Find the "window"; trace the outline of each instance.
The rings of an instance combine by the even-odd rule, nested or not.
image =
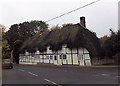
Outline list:
[[[50,55],[50,59],[53,59],[53,57],[54,56]]]
[[[82,54],[78,54],[78,58],[79,60],[83,60],[83,55]]]
[[[61,58],[66,59],[67,56],[65,55],[60,55],[60,59],[63,59]]]
[[[81,55],[80,59],[83,60],[83,55]]]
[[[49,59],[49,56],[46,56],[46,59]]]
[[[62,59],[62,55],[60,55],[60,59]]]
[[[63,59],[66,59],[66,55],[63,55]]]
[[[55,54],[54,59],[55,60],[57,60],[57,56]]]

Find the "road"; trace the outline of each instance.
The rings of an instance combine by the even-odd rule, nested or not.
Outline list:
[[[3,84],[51,84],[60,86],[60,84],[118,84],[118,77],[120,77],[118,74],[118,68],[114,67],[66,67],[50,66],[51,67],[45,66],[28,66],[18,65],[14,65],[14,68],[12,69],[4,69],[2,73]]]

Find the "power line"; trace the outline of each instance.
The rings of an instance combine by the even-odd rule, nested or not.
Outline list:
[[[95,3],[101,0],[97,0],[95,1],[94,1],[83,6],[75,9],[71,11],[67,12],[63,14],[53,18],[46,21],[47,22],[54,20],[65,15],[69,14],[82,8],[86,7]]]

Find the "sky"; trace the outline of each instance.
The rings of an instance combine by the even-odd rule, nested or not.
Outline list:
[[[39,20],[46,21],[57,16],[83,6],[96,0],[0,0],[0,24],[5,25],[7,30],[9,29],[11,25],[16,24],[18,24],[27,21],[35,20]],[[86,20],[86,27],[90,30],[96,32],[98,37],[101,37],[105,35],[110,35],[110,33],[109,29],[114,29],[112,30],[117,31],[118,29],[118,1],[120,1],[120,0],[101,0],[89,6],[81,9],[69,14],[52,21],[47,22],[49,25],[49,27],[52,27],[58,24],[61,26],[63,24],[67,23],[71,23],[75,24],[80,22],[80,18],[81,16],[85,16]]]

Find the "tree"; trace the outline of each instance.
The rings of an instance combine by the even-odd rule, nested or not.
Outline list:
[[[105,51],[107,57],[110,58],[119,59],[117,58],[119,54],[120,56],[120,30],[117,31],[119,32],[114,32],[111,28],[110,30],[111,34],[110,37],[107,38],[104,43],[103,47]]]
[[[14,44],[15,40],[20,39],[19,35],[18,31],[19,33],[19,25],[17,24],[15,24],[11,26],[9,30],[5,33],[5,37],[8,41],[8,43],[11,47],[12,49],[13,47],[13,42]]]
[[[61,29],[61,25],[60,27],[58,23],[57,25],[50,28],[51,32],[52,30],[56,30]]]
[[[102,50],[101,53],[101,58],[105,58],[105,47],[104,49],[105,42],[108,38],[107,34],[106,36],[105,34],[104,36],[100,38],[100,45]]]
[[[13,45],[16,40],[20,40],[24,41],[30,37],[34,36],[38,30],[39,31],[42,32],[46,30],[47,28],[48,30],[48,24],[44,23],[46,22],[40,21],[34,21],[36,20],[29,22],[25,22],[18,24],[11,25],[10,29],[7,31],[6,36],[7,39],[9,44],[10,44],[11,48],[13,48]]]
[[[62,24],[63,27],[73,25],[72,23],[68,23],[66,24]]]
[[[102,41],[103,43],[108,37],[109,36],[105,35],[99,39]]]
[[[18,24],[11,25],[10,29],[5,33],[5,37],[8,41],[9,46],[10,44],[11,50],[12,52],[14,48],[13,57],[14,55],[17,62],[18,63],[19,58],[18,53],[20,53],[16,50],[19,48],[16,47],[16,43],[19,42],[15,40],[21,40],[23,42],[29,38],[34,36],[35,34],[36,36],[36,32],[40,31],[41,33],[48,29],[48,24],[46,24],[46,23],[42,21],[38,21],[34,20],[35,21],[25,22]]]
[[[47,28],[48,30],[48,24],[44,23],[46,22],[34,20],[30,22],[28,26],[29,26],[29,29],[30,27],[33,31],[32,32],[36,33],[38,31],[44,32]]]
[[[15,59],[16,64],[19,64],[19,53],[20,53],[19,49],[21,46],[23,42],[20,40],[16,40],[14,43],[13,56]]]
[[[10,46],[7,41],[8,40],[3,40],[2,43],[2,57],[5,58],[10,58]]]
[[[1,43],[0,47],[2,44],[1,50],[2,48],[2,58],[10,58],[10,44],[9,46],[8,42],[5,37],[5,26],[1,25],[0,24],[1,29],[2,37],[0,38],[2,43]]]

